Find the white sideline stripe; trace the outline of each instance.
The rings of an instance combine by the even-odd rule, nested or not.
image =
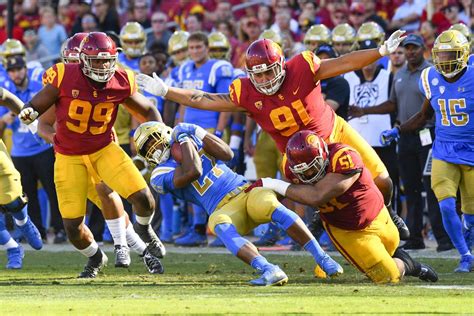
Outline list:
[[[466,285],[421,285],[419,286],[415,286],[418,288],[422,288],[438,290],[469,290],[474,291],[474,286]]]

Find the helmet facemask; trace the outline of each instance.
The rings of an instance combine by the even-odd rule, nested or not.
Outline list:
[[[437,71],[447,78],[452,78],[460,72],[467,66],[467,62],[469,55],[469,51],[462,48],[454,49],[442,49],[442,46],[441,49],[437,49],[433,48],[432,52],[433,56],[433,62]]]
[[[253,66],[252,69],[246,68],[249,75],[251,81],[256,89],[260,92],[266,95],[274,95],[280,88],[285,78],[286,74],[284,67],[284,57],[282,56],[279,61],[274,62],[270,65],[262,64]],[[254,76],[264,73],[269,71],[272,71],[274,75],[273,79],[260,83],[258,83]]]
[[[108,82],[113,76],[115,72],[117,58],[117,54],[112,55],[108,52],[100,52],[96,55],[88,55],[82,52],[80,55],[81,62],[83,63],[83,70],[84,74],[93,80],[97,82]],[[109,66],[106,68],[96,68],[92,66],[92,63],[99,60],[109,61]]]
[[[139,155],[143,157],[150,165],[155,166],[165,162],[169,159],[170,155],[170,146],[169,141],[167,141],[156,132],[153,132],[148,138],[143,145],[139,150]]]
[[[322,179],[326,174],[326,170],[329,164],[329,160],[327,158],[327,153],[328,151],[326,143],[324,143],[324,148],[321,148],[321,145],[319,143],[320,151],[319,149],[320,154],[314,157],[310,163],[303,162],[289,167],[292,172],[298,179],[304,183],[308,184],[312,184],[316,183]],[[326,155],[323,154],[326,153]]]
[[[141,39],[123,39],[122,41],[121,39],[124,54],[129,57],[134,58],[142,56],[145,51],[145,47],[146,43],[145,40]]]

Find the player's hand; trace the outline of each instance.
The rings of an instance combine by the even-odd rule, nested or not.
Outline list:
[[[28,125],[35,121],[39,114],[35,109],[31,107],[26,107],[28,108],[23,108],[18,116],[22,123]]]
[[[354,106],[349,106],[349,108],[348,113],[350,118],[357,118],[362,116],[365,115],[362,107]]]
[[[194,135],[197,127],[199,127],[198,126],[194,124],[184,123],[178,123],[173,129],[172,136],[170,137],[174,140],[178,140],[178,138],[181,134]]]
[[[407,36],[401,36],[406,32],[402,30],[397,30],[387,39],[379,49],[379,53],[383,56],[389,55],[390,54],[396,50],[396,49],[399,45],[406,37]]]
[[[164,96],[166,95],[168,91],[168,87],[166,83],[155,73],[153,73],[153,78],[147,75],[143,74],[139,74],[136,76],[136,80],[137,84],[140,89],[156,96]]]
[[[400,135],[400,131],[398,127],[395,127],[395,128],[388,130],[383,131],[380,135],[380,143],[384,146],[388,146],[392,141],[397,140],[399,139]]]
[[[260,187],[263,187],[263,180],[261,179],[259,179],[257,180],[243,191],[246,193],[247,193],[251,191],[252,189]]]

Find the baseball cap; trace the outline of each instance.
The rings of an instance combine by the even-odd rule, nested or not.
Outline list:
[[[328,58],[334,58],[338,57],[338,55],[332,46],[327,44],[322,44],[324,45],[319,46],[316,52],[316,55],[318,55],[322,53],[326,54],[330,57]]]
[[[361,3],[357,2],[353,2],[350,7],[350,13],[366,14],[365,13],[365,6]]]
[[[410,44],[420,47],[424,46],[424,42],[423,38],[419,35],[415,34],[409,34],[405,39],[402,44],[403,48],[404,47]]]
[[[377,42],[368,39],[368,40],[359,41],[358,43],[359,45],[359,49],[370,49],[377,48],[378,46]]]
[[[19,55],[15,55],[8,58],[7,57],[6,63],[6,67],[5,67],[7,71],[14,69],[16,69],[26,67],[26,60],[24,56]]]

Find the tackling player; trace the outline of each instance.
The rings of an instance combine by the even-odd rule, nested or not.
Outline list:
[[[437,282],[438,277],[435,271],[429,266],[415,262],[403,249],[397,249],[400,240],[395,226],[390,219],[381,194],[373,182],[370,172],[363,164],[360,155],[353,149],[341,143],[326,144],[315,132],[304,130],[296,133],[288,140],[286,151],[289,163],[287,167],[292,174],[293,182],[302,184],[291,184],[278,179],[262,178],[246,190],[251,192],[259,187],[268,188],[283,196],[318,209],[325,228],[337,249],[349,262],[376,283],[397,283],[403,275],[415,276],[425,281]]]
[[[399,137],[400,133],[414,132],[421,130],[425,123],[435,115],[435,138],[432,150],[431,186],[438,200],[444,227],[452,242],[461,256],[460,263],[454,272],[468,273],[474,269],[474,258],[462,233],[462,225],[456,210],[456,196],[459,188],[461,199],[461,208],[465,225],[470,234],[474,236],[474,117],[474,94],[473,86],[474,69],[467,66],[470,45],[464,35],[456,30],[449,30],[440,34],[435,41],[432,51],[434,66],[424,69],[419,80],[419,88],[426,98],[420,111],[401,126],[383,132],[381,136],[383,142],[388,143]],[[421,142],[432,142],[430,135],[420,133]]]
[[[285,207],[279,202],[274,192],[261,188],[245,194],[244,189],[249,186],[247,180],[230,169],[220,160],[229,161],[232,157],[232,150],[224,141],[194,124],[178,124],[173,130],[162,123],[148,122],[138,126],[134,138],[137,150],[151,165],[157,165],[153,171],[150,181],[154,189],[161,194],[169,192],[179,198],[201,206],[205,209],[209,216],[209,227],[222,241],[231,253],[257,270],[261,277],[249,283],[256,285],[284,285],[288,279],[285,273],[277,266],[269,263],[250,242],[242,237],[258,225],[272,221],[281,225],[294,240],[312,254],[315,260],[329,276],[334,277],[342,273],[342,267],[324,252],[298,215]],[[170,147],[172,139],[176,144],[172,147],[180,151],[172,155],[181,162],[170,158]]]
[[[248,49],[246,56],[246,66],[249,77],[234,80],[227,94],[213,94],[201,91],[168,87],[159,77],[137,76],[137,82],[141,88],[157,95],[162,95],[167,99],[196,108],[215,111],[246,112],[276,141],[280,151],[284,152],[289,137],[301,129],[309,129],[317,133],[330,143],[339,142],[349,144],[361,153],[363,160],[370,171],[377,186],[384,196],[385,203],[389,205],[391,200],[392,186],[387,170],[371,146],[326,104],[321,93],[320,80],[329,78],[364,67],[393,52],[404,38],[404,31],[398,30],[379,48],[352,52],[338,58],[321,60],[310,51],[306,51],[285,62],[281,47],[269,40],[263,39],[253,42]],[[394,211],[390,213],[403,239],[408,238],[409,232],[402,219]]]
[[[143,241],[147,243],[148,250],[155,256],[161,256],[160,242],[150,225],[154,209],[154,199],[145,181],[128,156],[113,140],[111,129],[116,117],[118,105],[123,103],[140,120],[159,120],[160,116],[155,107],[144,97],[136,91],[134,73],[116,68],[117,52],[115,44],[105,33],[91,32],[83,39],[80,46],[80,64],[57,64],[46,71],[43,77],[44,88],[24,107],[19,116],[25,124],[29,124],[54,104],[56,105],[57,126],[54,141],[56,153],[55,172],[55,180],[60,210],[69,240],[83,254],[90,258],[84,272],[87,277],[94,277],[105,264],[107,259],[94,240],[90,231],[83,223],[86,207],[86,201],[90,178],[96,183],[103,181],[112,189],[128,200],[133,205],[137,221],[134,225],[135,230]]]

